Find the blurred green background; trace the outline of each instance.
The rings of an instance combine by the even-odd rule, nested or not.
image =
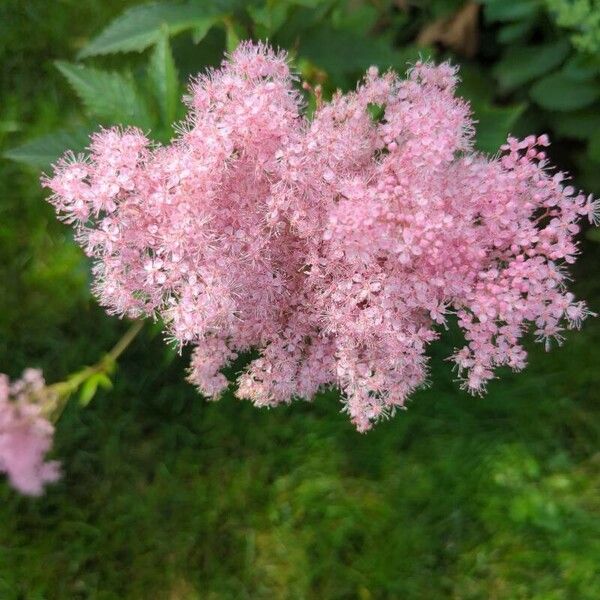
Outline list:
[[[458,392],[446,357],[458,342],[451,333],[431,349],[433,387],[416,394],[407,411],[362,436],[353,430],[334,393],[267,412],[229,397],[208,404],[183,380],[187,361],[166,348],[156,328],[147,327],[121,361],[112,392],[100,391],[86,410],[72,402],[58,425],[55,453],[63,462],[64,478],[39,500],[20,497],[0,481],[0,599],[132,599],[327,598],[597,600],[600,596],[600,323],[593,318],[550,354],[531,343],[530,365],[523,374],[504,373],[482,400]],[[121,335],[127,324],[106,316],[89,294],[89,265],[43,198],[38,175],[67,146],[84,146],[86,132],[100,124],[129,123],[151,129],[157,140],[169,139],[169,123],[183,114],[179,100],[189,75],[219,62],[225,49],[250,36],[288,48],[303,79],[323,85],[326,96],[338,87],[348,90],[370,64],[402,70],[419,55],[461,64],[461,93],[470,100],[479,123],[478,148],[493,153],[507,134],[550,133],[552,161],[571,172],[576,185],[600,197],[600,3],[596,0],[488,0],[480,5],[460,0],[211,0],[149,5],[113,0],[3,0],[0,9],[0,192],[0,370],[16,377],[25,366],[41,366],[51,382],[99,358]],[[591,230],[582,235],[582,258],[575,268],[575,291],[600,313],[600,238]]]

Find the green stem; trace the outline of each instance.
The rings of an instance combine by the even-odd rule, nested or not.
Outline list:
[[[54,422],[58,421],[64,410],[71,395],[77,391],[91,376],[100,373],[108,375],[114,370],[117,360],[129,346],[143,328],[144,321],[135,321],[118,341],[112,349],[108,352],[95,364],[84,368],[71,375],[65,380],[46,387],[43,399],[43,411],[50,420]]]
[[[144,321],[135,321],[123,336],[107,354],[106,356],[114,363],[128,347],[144,326]]]

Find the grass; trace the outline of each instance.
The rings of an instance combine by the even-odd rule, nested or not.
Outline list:
[[[336,393],[321,394],[312,404],[299,403],[266,411],[226,396],[220,403],[206,403],[183,380],[187,357],[177,357],[166,351],[160,337],[147,328],[121,361],[114,391],[100,394],[88,409],[69,406],[58,427],[55,454],[63,460],[64,478],[40,499],[21,498],[0,482],[0,599],[255,599],[336,598],[596,600],[600,595],[600,453],[599,369],[600,323],[596,318],[551,353],[532,347],[529,368],[522,374],[504,374],[484,399],[473,399],[458,391],[445,358],[453,344],[452,335],[432,351],[432,387],[417,394],[408,409],[366,435],[357,434],[342,413]],[[0,368],[14,376],[26,365],[42,365],[51,381],[97,358],[125,331],[125,324],[105,316],[88,295],[86,263],[44,202],[35,174],[2,160],[0,168]],[[19,56],[4,55],[0,144],[5,146],[47,130],[77,114],[69,94],[47,64],[51,58],[71,56],[80,36],[89,35],[118,10],[121,3],[61,2],[57,12],[44,2],[9,2],[4,8],[16,30],[4,44],[22,44]],[[576,274],[578,293],[600,312],[600,246],[587,243]],[[76,9],[87,18],[71,24]],[[12,16],[25,5],[24,17]]]
[[[365,436],[356,434],[338,410],[337,398],[322,396],[314,403],[261,411],[228,397],[218,403],[205,403],[180,379],[185,363],[179,359],[156,370],[156,357],[163,353],[160,339],[140,339],[125,361],[115,390],[84,411],[71,407],[60,424],[56,453],[64,459],[65,478],[39,501],[20,498],[5,488],[0,506],[0,597],[66,598],[597,598],[600,582],[593,569],[598,555],[600,461],[598,455],[597,376],[589,350],[597,347],[600,329],[594,325],[552,355],[535,352],[528,373],[495,382],[486,400],[472,400],[455,391],[448,369],[439,356],[434,358],[435,386],[418,394],[409,409]]]

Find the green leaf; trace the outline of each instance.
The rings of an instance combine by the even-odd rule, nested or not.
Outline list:
[[[148,76],[151,83],[153,92],[159,106],[162,121],[165,126],[170,126],[176,118],[179,95],[179,86],[177,70],[171,50],[167,32],[165,31],[156,44],[151,56],[148,68]]]
[[[460,73],[460,79],[458,87],[458,94],[475,104],[480,103],[490,104],[492,101],[495,87],[488,71],[474,65],[468,63],[461,66]]]
[[[98,373],[96,376],[98,383],[99,387],[103,388],[101,389],[109,390],[113,388],[113,384],[111,380],[107,374],[105,373]]]
[[[320,5],[324,5],[327,10],[327,4],[335,4],[330,0],[326,1],[320,0],[289,0],[289,4],[293,4],[307,8],[314,9],[319,8]],[[281,0],[270,0],[274,4],[276,3]]]
[[[375,65],[383,69],[400,64],[402,57],[385,38],[380,36],[376,38],[358,35],[346,30],[340,30],[322,26],[305,35],[300,41],[299,54],[325,70],[331,75],[342,73],[351,73],[363,71],[371,65]]]
[[[344,10],[333,11],[331,15],[331,23],[337,29],[349,31],[361,35],[368,36],[377,28],[377,24],[381,16],[381,8],[376,8],[375,3],[367,2],[353,2]],[[453,13],[453,8],[450,6],[449,13]]]
[[[380,123],[384,121],[385,117],[385,106],[380,104],[372,103],[367,104],[367,110],[373,123]]]
[[[290,6],[288,2],[268,2],[263,6],[256,6],[248,5],[247,11],[252,19],[258,31],[259,37],[268,37],[273,35],[284,23],[287,17]]]
[[[588,155],[594,162],[600,163],[600,129],[596,129],[589,141],[588,146]]]
[[[507,44],[518,41],[523,40],[524,38],[535,25],[537,21],[534,19],[528,19],[526,20],[509,23],[501,27],[497,35],[498,40],[503,44]]]
[[[600,72],[600,56],[580,53],[577,53],[567,61],[562,70],[569,78],[580,81],[590,80],[596,77]]]
[[[112,383],[109,377],[104,373],[100,372],[92,375],[82,384],[79,396],[79,402],[81,406],[87,406],[94,397],[99,387],[106,389],[112,389]]]
[[[532,17],[540,11],[541,5],[538,0],[484,0],[484,13],[486,21],[491,22],[503,22],[518,21]]]
[[[588,108],[583,110],[563,113],[557,113],[553,116],[551,121],[554,129],[559,135],[576,139],[586,140],[592,137],[596,132],[600,131],[600,112],[596,110]]]
[[[98,384],[94,377],[91,377],[85,381],[81,387],[79,397],[79,402],[81,406],[87,406],[91,401],[95,395],[98,387]]]
[[[3,156],[7,158],[30,166],[41,170],[46,169],[68,150],[71,150],[76,153],[83,150],[89,142],[89,136],[92,131],[90,127],[82,127],[72,130],[60,130],[53,133],[36,138],[17,147],[8,150],[4,152]]]
[[[140,95],[132,75],[105,71],[77,64],[57,61],[56,66],[66,78],[83,103],[89,114],[105,122],[139,126],[143,128],[150,128],[153,123],[144,98]]]
[[[222,20],[224,22],[226,37],[226,48],[228,52],[234,51],[242,39],[248,37],[248,33],[242,24],[228,17]]]
[[[78,58],[122,52],[141,51],[155,44],[161,38],[163,27],[168,31],[168,35],[172,36],[189,29],[204,30],[204,35],[214,23],[214,18],[225,11],[227,3],[220,2],[220,6],[207,2],[203,3],[190,1],[181,4],[168,2],[135,6],[127,10],[110,24],[79,53]]]
[[[21,130],[22,126],[20,122],[13,120],[8,119],[0,121],[0,134],[13,133]]]
[[[505,54],[494,70],[494,74],[498,80],[500,87],[503,91],[511,91],[529,81],[547,73],[561,64],[569,54],[570,46],[567,40],[563,39],[548,44],[527,46],[510,48]]]
[[[500,145],[504,143],[512,128],[525,109],[525,105],[521,104],[510,106],[504,106],[500,107],[484,104],[475,108],[475,117],[478,121],[477,126],[477,133],[476,144],[479,150],[493,154],[498,151]]]
[[[559,71],[545,77],[537,82],[530,90],[530,95],[535,102],[540,106],[548,110],[567,111],[576,110],[588,106],[600,97],[600,83],[582,81],[573,79],[563,72]]]
[[[212,27],[220,21],[220,17],[208,17],[197,22],[192,31],[192,39],[195,44],[200,43],[206,36]]]

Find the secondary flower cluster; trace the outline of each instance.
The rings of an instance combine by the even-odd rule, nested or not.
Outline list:
[[[56,481],[60,477],[59,463],[55,461],[44,462],[45,455],[51,447],[54,428],[42,414],[41,405],[38,401],[43,399],[45,386],[41,371],[34,369],[25,369],[21,378],[11,383],[6,375],[0,373],[0,473],[6,473],[12,486],[24,494],[37,496],[42,493],[45,484]]]
[[[220,371],[243,350],[256,349],[260,354],[237,379],[237,395],[264,407],[298,398],[310,399],[322,386],[339,386],[352,421],[363,432],[378,419],[404,405],[408,395],[425,382],[427,373],[426,349],[453,314],[465,334],[466,344],[453,355],[465,389],[481,393],[499,365],[522,369],[527,361],[521,338],[531,326],[540,340],[559,339],[563,328],[578,327],[588,310],[566,290],[564,264],[575,261],[580,217],[597,220],[598,203],[565,185],[563,173],[550,174],[543,148],[549,144],[546,136],[510,139],[498,157],[488,157],[473,151],[474,127],[468,104],[455,96],[456,71],[452,66],[417,63],[405,79],[371,68],[355,92],[336,95],[308,117],[285,56],[263,45],[242,44],[218,69],[201,76],[192,84],[188,98],[189,114],[171,144],[157,147],[139,129],[106,129],[92,136],[88,157],[66,155],[43,183],[53,191],[52,202],[63,219],[75,226],[78,241],[94,261],[95,290],[101,303],[112,313],[131,316],[161,316],[173,341],[194,346],[190,378],[205,395],[216,398],[229,384]]]

